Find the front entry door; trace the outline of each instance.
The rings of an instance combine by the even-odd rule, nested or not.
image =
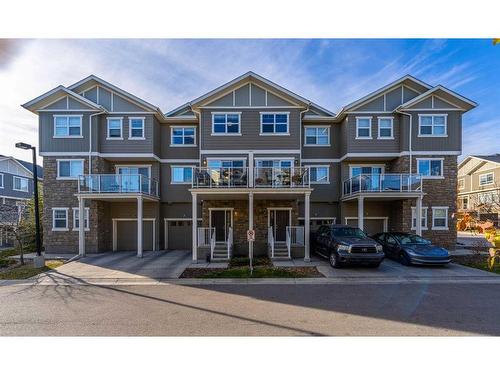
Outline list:
[[[286,242],[286,227],[290,225],[290,210],[279,210],[271,209],[269,212],[269,224],[273,229],[273,233],[275,242]]]
[[[210,226],[215,229],[215,234],[216,242],[226,242],[229,229],[232,219],[231,214],[231,210],[211,210],[211,221]]]

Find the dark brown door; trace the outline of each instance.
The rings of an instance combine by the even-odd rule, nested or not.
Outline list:
[[[274,232],[274,240],[278,242],[286,242],[286,228],[289,224],[289,214],[290,214],[288,210],[272,210],[270,214],[270,224],[273,228]]]
[[[226,211],[220,210],[215,210],[210,214],[212,215],[211,220],[211,226],[216,229],[215,230],[216,241],[218,242],[222,242],[226,241]]]

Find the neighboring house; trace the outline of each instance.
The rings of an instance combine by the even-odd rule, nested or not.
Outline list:
[[[442,86],[432,86],[408,75],[346,106],[336,114],[252,72],[249,72],[165,114],[157,107],[95,76],[90,76],[68,87],[59,86],[22,106],[39,116],[40,153],[44,158],[45,179],[44,238],[46,252],[94,252],[118,250],[137,250],[172,249],[192,250],[193,261],[228,257],[248,252],[247,229],[255,229],[255,253],[279,257],[310,258],[309,233],[323,223],[345,223],[358,226],[369,233],[387,230],[414,231],[444,246],[453,247],[456,241],[454,212],[456,208],[457,158],[462,149],[462,114],[476,107],[475,103]]]
[[[458,208],[459,212],[476,212],[481,220],[490,219],[494,221],[497,226],[499,224],[500,202],[500,154],[494,154],[492,155],[471,155],[464,159],[458,166],[458,179],[457,183],[458,199]]]
[[[33,194],[33,164],[25,161],[13,158],[8,156],[0,155],[0,214],[4,211],[11,212],[13,206],[17,206],[21,210],[25,205],[27,200],[31,198]],[[2,226],[2,221],[0,221],[0,246],[9,246],[13,243],[11,237]],[[39,165],[37,172],[40,182],[43,178],[43,169]]]

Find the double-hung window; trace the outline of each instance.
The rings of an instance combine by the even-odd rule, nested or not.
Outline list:
[[[171,183],[174,184],[191,184],[192,180],[193,171],[193,167],[191,166],[172,166],[171,169]]]
[[[320,184],[328,184],[329,182],[329,170],[328,166],[311,166],[310,168],[309,166],[310,176],[310,181],[311,183]]]
[[[443,159],[417,159],[417,173],[422,175],[425,178],[443,178]]]
[[[53,208],[52,211],[52,223],[53,225],[52,230],[55,231],[67,231],[68,229],[68,208]]]
[[[393,118],[391,117],[379,117],[378,120],[378,139],[394,139],[393,130]]]
[[[423,230],[427,230],[427,218],[428,208],[426,207],[422,207],[421,216],[421,227]],[[416,217],[416,208],[412,206],[411,211],[411,228],[412,230],[416,230],[416,222],[417,224]]]
[[[440,137],[447,137],[447,115],[419,115],[419,137],[433,137],[431,136]]]
[[[433,207],[432,210],[432,230],[447,230],[448,228],[448,207]]]
[[[79,208],[73,208],[73,230],[78,230],[79,228]],[[89,219],[90,209],[91,208],[87,207],[84,210],[84,228],[85,230],[89,230]]]
[[[458,178],[458,189],[464,189],[465,187],[465,182],[464,178],[460,178],[459,180]]]
[[[324,126],[305,126],[305,146],[330,146],[330,127]]]
[[[289,113],[261,113],[261,120],[260,135],[289,135]]]
[[[357,117],[356,120],[356,139],[370,139],[372,138],[371,131],[372,118],[370,117]]]
[[[28,192],[29,188],[29,182],[28,178],[21,177],[17,176],[14,176],[13,179],[13,190],[24,192]]]
[[[241,135],[240,128],[240,113],[212,113],[212,135]]]
[[[119,140],[123,139],[123,118],[119,117],[120,118],[117,117],[113,118],[107,118],[107,139],[115,139]]]
[[[479,183],[481,186],[485,185],[489,185],[494,183],[494,173],[492,172],[488,173],[479,175]]]
[[[54,115],[54,138],[82,137],[82,115]]]
[[[145,139],[144,131],[145,123],[145,118],[143,117],[129,117],[129,139],[134,139],[141,140]]]
[[[74,160],[57,160],[57,179],[77,179],[79,175],[83,175],[84,171],[84,161],[80,159],[76,159]]]
[[[175,147],[184,146],[196,146],[196,127],[180,127],[176,126],[171,128],[171,146],[177,146]]]

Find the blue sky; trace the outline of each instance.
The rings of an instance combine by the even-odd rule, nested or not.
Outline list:
[[[500,96],[500,45],[494,47],[490,39],[458,40],[361,39],[277,40],[248,39],[242,40],[126,40],[64,40],[0,40],[0,83],[2,90],[0,126],[3,134],[0,140],[0,153],[27,159],[29,155],[14,148],[13,144],[19,140],[37,143],[37,117],[21,108],[21,104],[60,84],[69,85],[90,74],[94,74],[158,106],[166,112],[250,70],[255,72],[335,112],[344,105],[406,74],[410,74],[432,85],[441,84],[477,102],[480,106],[464,115],[463,155],[499,152],[500,126],[499,112]]]

